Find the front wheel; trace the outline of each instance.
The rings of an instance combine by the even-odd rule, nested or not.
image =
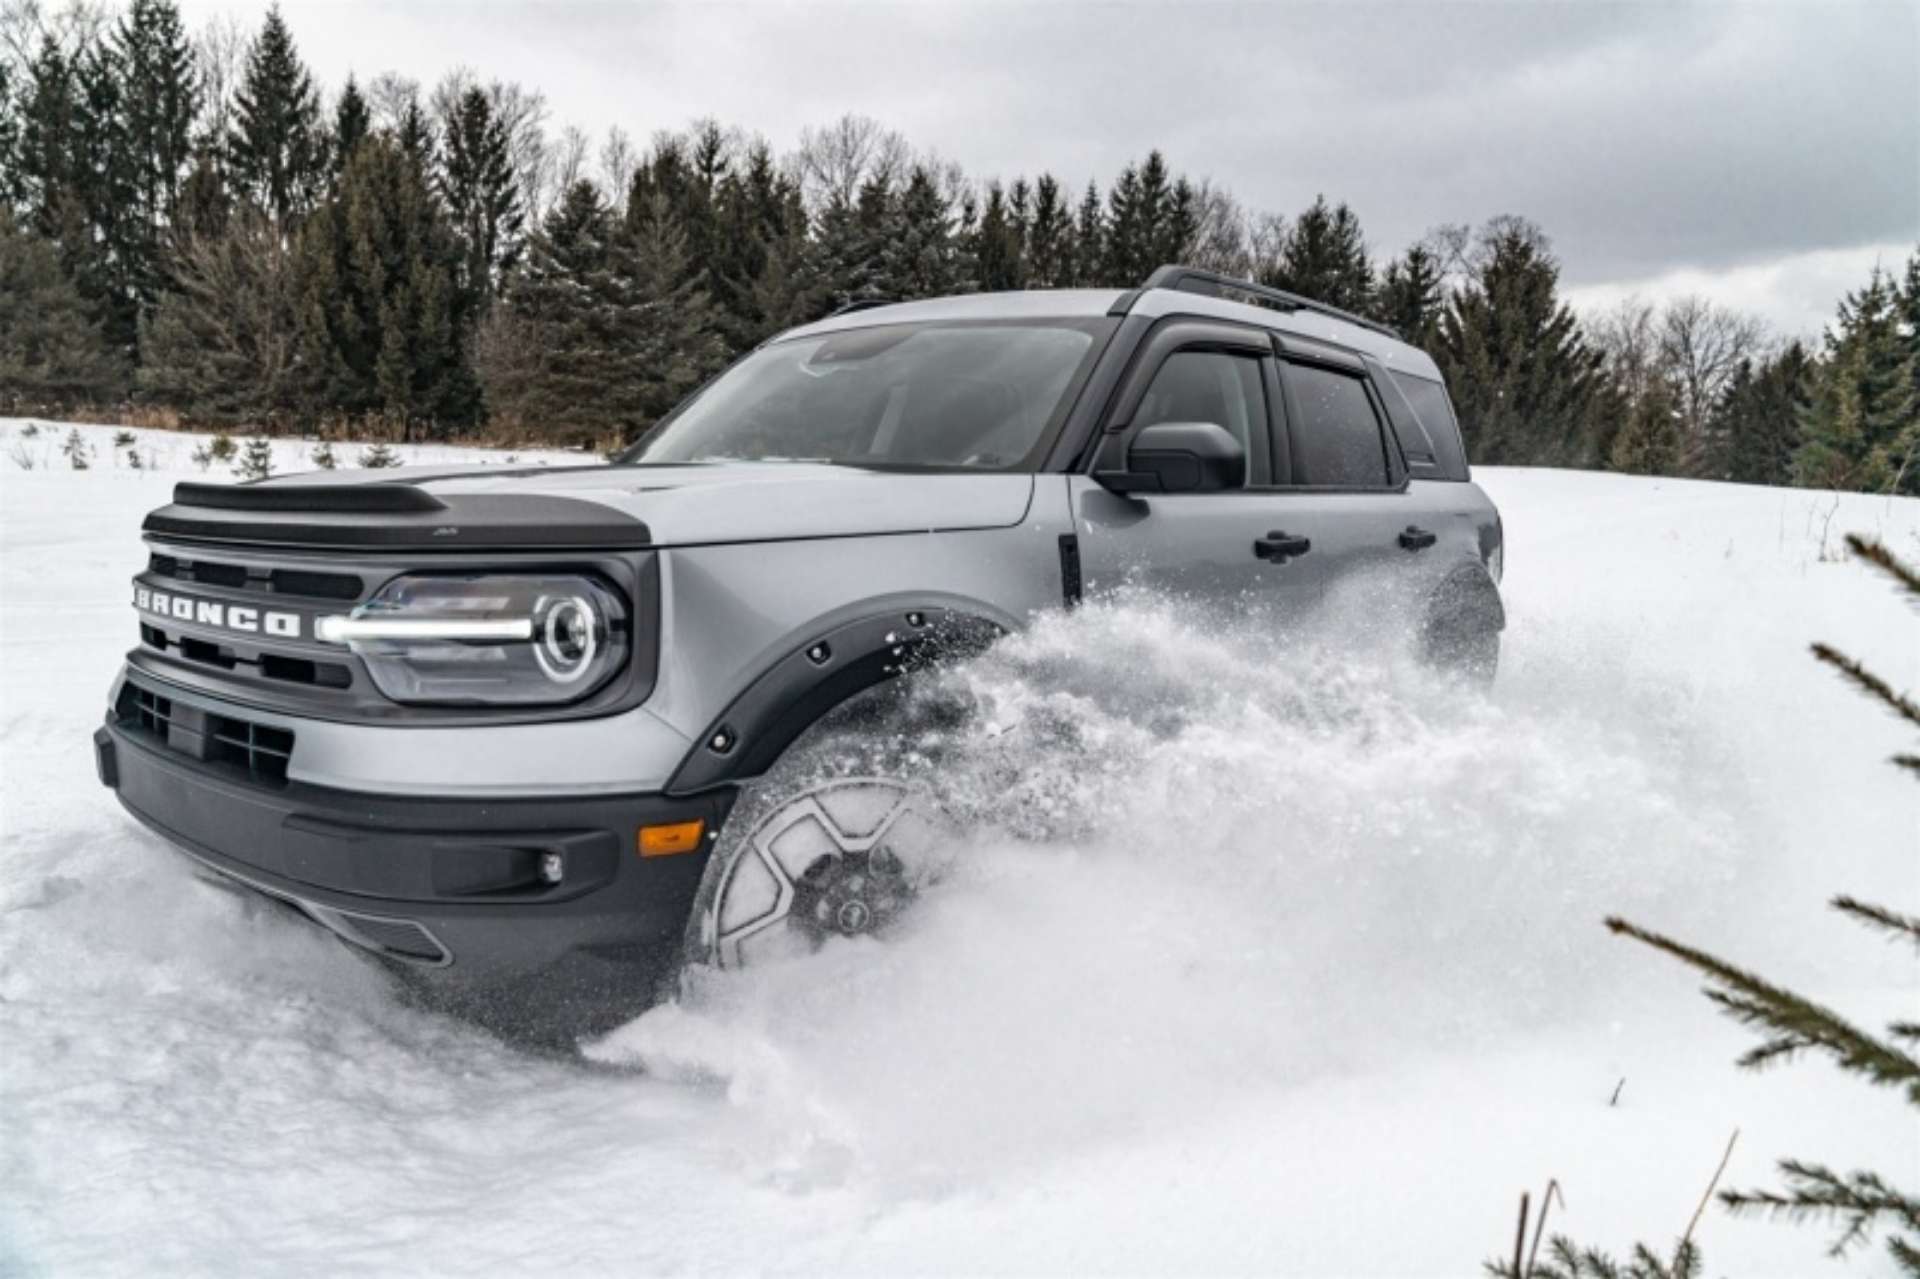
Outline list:
[[[746,968],[810,953],[834,937],[884,936],[897,924],[931,874],[945,834],[922,793],[900,782],[878,777],[856,777],[783,788],[775,781],[747,797],[715,849],[695,902],[686,952],[689,962],[725,969]]]

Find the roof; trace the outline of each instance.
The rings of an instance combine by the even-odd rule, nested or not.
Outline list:
[[[1309,310],[1287,311],[1184,290],[1156,288],[1138,291],[1128,313],[1153,318],[1170,315],[1193,315],[1217,318],[1329,342],[1373,356],[1390,369],[1437,381],[1442,377],[1431,358],[1409,343],[1346,320]],[[1000,319],[1060,319],[1104,316],[1130,291],[1114,289],[1064,289],[968,294],[862,308],[787,331],[780,339],[818,335],[891,324]]]

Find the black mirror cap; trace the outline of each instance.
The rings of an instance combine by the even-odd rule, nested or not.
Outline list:
[[[1148,425],[1140,430],[1128,448],[1126,472],[1096,472],[1093,479],[1115,493],[1161,492],[1165,493],[1222,491],[1243,488],[1246,475],[1246,451],[1238,439],[1220,425],[1209,422],[1170,422]]]

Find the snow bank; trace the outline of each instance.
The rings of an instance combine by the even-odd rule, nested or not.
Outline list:
[[[1744,1129],[1728,1180],[1753,1185],[1790,1152],[1920,1174],[1905,1111],[1814,1064],[1743,1078],[1727,1064],[1744,1040],[1715,1020],[1676,965],[1605,935],[1598,917],[1613,910],[1742,958],[1847,1008],[1876,1013],[1912,999],[1903,957],[1822,916],[1832,891],[1911,902],[1917,813],[1911,786],[1880,764],[1901,734],[1804,655],[1808,639],[1830,638],[1909,686],[1920,681],[1912,617],[1872,576],[1832,555],[1847,529],[1920,553],[1920,503],[1551,472],[1482,472],[1507,521],[1509,630],[1503,674],[1491,699],[1430,685],[1356,627],[1300,644],[1193,625],[1164,602],[1095,609],[1039,627],[948,678],[978,705],[949,780],[959,800],[995,799],[952,877],[899,946],[844,945],[791,967],[711,981],[593,1046],[596,1065],[532,1058],[398,1003],[373,972],[316,930],[196,881],[93,783],[87,738],[126,635],[125,582],[140,558],[136,524],[180,474],[11,469],[0,442],[0,1271],[356,1270],[1467,1273],[1508,1238],[1517,1192],[1558,1176],[1570,1204],[1559,1225],[1608,1246],[1680,1232],[1733,1126]],[[1817,1274],[1821,1234],[1709,1215],[1701,1235],[1714,1273]]]

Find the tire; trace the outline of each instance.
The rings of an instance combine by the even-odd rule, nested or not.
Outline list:
[[[1497,627],[1484,620],[1462,618],[1436,623],[1428,629],[1423,647],[1426,660],[1435,669],[1466,684],[1485,690],[1493,686],[1499,665],[1501,634]]]
[[[887,716],[868,707],[838,712],[797,740],[772,770],[745,790],[728,818],[696,892],[684,950],[685,966],[733,970],[770,964],[808,954],[835,938],[886,937],[940,870],[952,833],[930,792],[903,776],[892,775],[884,762],[895,735]]]

